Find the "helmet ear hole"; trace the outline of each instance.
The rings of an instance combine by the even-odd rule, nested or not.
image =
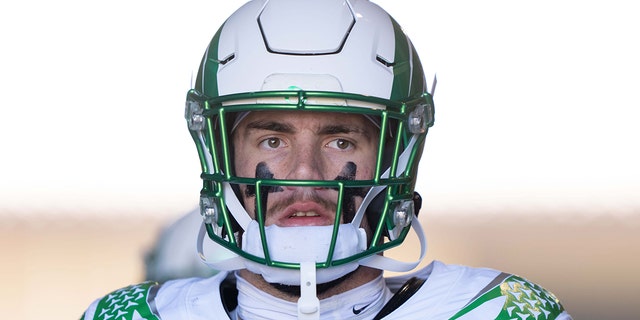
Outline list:
[[[365,212],[367,219],[367,223],[366,227],[370,230],[374,230],[376,228],[376,224],[380,222],[381,214],[382,216],[382,208],[384,208],[385,195],[384,191],[373,198],[368,207]],[[414,211],[416,218],[419,213],[422,206],[422,198],[419,193],[414,191],[412,201],[413,199]],[[388,228],[383,228],[384,232],[383,236],[388,237],[390,236]]]
[[[416,218],[419,214],[420,210],[422,206],[422,199],[421,195],[417,192],[414,191],[413,199],[415,212]]]

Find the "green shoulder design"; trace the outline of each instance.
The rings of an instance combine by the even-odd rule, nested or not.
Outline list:
[[[538,285],[518,276],[502,274],[505,276],[503,281],[485,289],[486,291],[482,292],[475,298],[470,301],[467,305],[451,318],[451,320],[457,319],[470,312],[486,302],[500,297],[504,297],[504,303],[502,308],[495,318],[499,320],[516,319],[554,320],[564,311],[564,308],[554,294]]]
[[[80,320],[161,320],[155,307],[154,299],[160,286],[155,282],[145,282],[143,283],[129,286],[115,291],[107,295],[99,301],[93,319],[88,319],[85,314]]]

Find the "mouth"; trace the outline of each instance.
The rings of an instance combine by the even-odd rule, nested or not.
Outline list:
[[[289,216],[289,218],[304,217],[316,217],[321,216],[315,212],[311,211],[306,211],[308,212],[296,212]]]
[[[275,224],[282,227],[305,226],[324,226],[333,224],[333,213],[331,213],[320,205],[314,202],[298,202],[291,205],[285,209],[276,221]]]

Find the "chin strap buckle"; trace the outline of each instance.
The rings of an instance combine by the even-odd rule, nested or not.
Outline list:
[[[300,283],[301,295],[297,303],[298,311],[298,319],[319,319],[320,312],[319,299],[317,298],[316,287],[316,266],[315,262],[304,262],[300,264]]]

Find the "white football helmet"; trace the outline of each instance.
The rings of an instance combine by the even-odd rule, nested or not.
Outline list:
[[[393,18],[378,6],[366,0],[256,0],[248,2],[227,19],[212,39],[201,62],[194,86],[187,94],[185,117],[199,154],[203,184],[200,196],[201,213],[204,219],[200,243],[206,235],[222,248],[209,262],[216,268],[228,270],[246,268],[263,275],[267,281],[299,285],[304,277],[300,269],[310,268],[317,273],[317,283],[332,281],[364,265],[399,271],[413,268],[418,262],[404,263],[382,257],[381,252],[401,244],[413,225],[423,243],[422,231],[416,217],[421,202],[414,190],[418,166],[427,132],[434,119],[433,97],[428,91],[421,62],[411,42]],[[362,114],[376,123],[380,130],[375,175],[371,180],[285,180],[278,177],[259,176],[248,178],[235,175],[231,138],[233,127],[248,113],[263,110],[289,110]],[[270,189],[285,186],[328,188],[336,190],[338,203],[344,203],[359,190],[364,190],[360,207],[342,225],[337,218],[334,226],[271,228],[263,223],[267,212],[258,204],[253,216],[245,210],[239,186],[251,186],[256,194],[256,203],[264,202]],[[282,246],[294,247],[295,254],[282,253]],[[361,223],[367,217],[369,233],[365,234]],[[335,216],[346,216],[339,205]]]

